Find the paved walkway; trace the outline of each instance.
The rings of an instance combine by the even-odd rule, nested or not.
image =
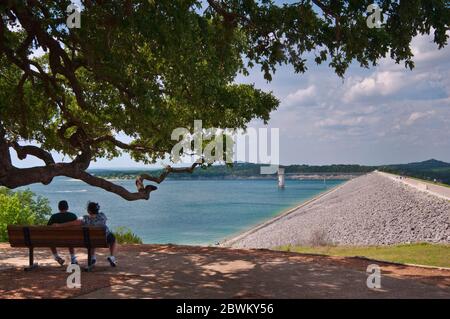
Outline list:
[[[41,266],[36,271],[24,272],[21,267],[27,264],[27,249],[13,249],[5,244],[0,244],[0,298],[446,298],[450,299],[450,271],[384,264],[380,263],[382,275],[381,282],[382,288],[377,290],[366,288],[367,266],[373,262],[364,259],[302,255],[291,253],[262,250],[241,250],[222,248],[156,245],[133,245],[121,246],[119,254],[119,268],[110,268],[105,259],[106,250],[99,250],[98,265],[92,273],[81,273],[82,289],[70,289],[66,287],[67,274],[65,268],[57,266],[50,258],[47,250],[36,250],[36,258]],[[85,256],[80,249],[79,258],[81,262],[85,262]]]
[[[378,171],[377,173],[392,179],[396,181],[401,182],[417,189],[439,197],[445,199],[450,200],[450,187],[441,186],[430,182],[419,180],[412,178]]]

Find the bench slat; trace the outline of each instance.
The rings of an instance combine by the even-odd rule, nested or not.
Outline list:
[[[86,247],[83,230],[83,227],[62,227],[40,226],[22,226],[10,225],[8,228],[8,234],[10,245],[13,247],[29,247],[26,242],[24,234],[24,228],[28,228],[32,247]],[[89,232],[90,244],[92,248],[107,248],[108,246],[106,239],[106,232],[104,227],[89,227]]]

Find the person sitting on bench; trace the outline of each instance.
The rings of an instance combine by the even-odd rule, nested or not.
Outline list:
[[[57,225],[58,226],[74,226],[78,225],[85,226],[104,226],[106,231],[106,240],[109,246],[110,252],[110,256],[106,257],[108,261],[112,267],[116,267],[117,263],[115,256],[116,250],[116,239],[113,233],[109,229],[106,224],[107,218],[105,214],[99,211],[100,207],[98,203],[88,202],[87,209],[88,215],[83,216],[83,218],[72,221],[68,223]],[[91,260],[92,267],[96,262],[95,249],[92,249],[91,252],[92,257]]]
[[[69,210],[69,206],[67,201],[64,200],[59,202],[58,206],[59,212],[51,216],[48,222],[48,226],[56,224],[61,224],[65,225],[69,222],[76,221],[78,216],[68,211]],[[56,248],[51,246],[51,250],[54,258],[61,266],[65,264],[65,260],[59,256]],[[71,264],[78,264],[77,257],[76,257],[74,248],[70,247],[69,251],[71,259]]]

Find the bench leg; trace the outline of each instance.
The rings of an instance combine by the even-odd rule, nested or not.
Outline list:
[[[31,247],[29,249],[29,267],[24,268],[25,271],[30,271],[37,268],[38,266],[38,264],[36,263],[34,263],[34,249],[35,248]]]
[[[90,272],[92,269],[92,252],[91,248],[89,248],[87,249],[88,253],[88,263],[87,263],[88,265],[86,269],[84,269],[88,272]]]

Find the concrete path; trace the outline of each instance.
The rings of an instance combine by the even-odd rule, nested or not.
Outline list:
[[[393,174],[377,171],[377,173],[381,175],[389,178],[398,182],[401,182],[414,188],[419,190],[436,196],[445,199],[450,200],[450,187],[447,187],[435,184],[431,182],[424,181],[415,179],[409,177],[401,176]]]
[[[378,263],[381,267],[381,289],[369,289],[366,284],[367,276],[366,270],[368,265],[375,263],[364,259],[305,255],[265,250],[242,250],[222,248],[161,245],[129,245],[120,247],[119,260],[119,268],[110,268],[105,259],[106,250],[101,250],[98,254],[98,265],[92,273],[81,273],[82,289],[70,289],[66,287],[67,274],[64,267],[58,267],[50,258],[47,250],[38,250],[35,256],[41,267],[31,272],[25,272],[21,269],[27,262],[27,249],[13,249],[5,244],[0,244],[0,298],[443,298],[450,299],[450,271]],[[80,249],[79,258],[84,263],[85,256]]]

